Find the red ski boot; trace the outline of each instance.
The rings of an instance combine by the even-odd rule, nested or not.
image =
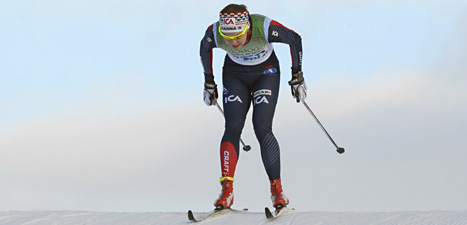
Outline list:
[[[233,203],[234,199],[233,188],[233,183],[234,179],[231,177],[223,177],[220,179],[222,187],[222,190],[217,200],[215,201],[214,205],[218,211],[219,210],[226,208],[230,208]]]
[[[270,180],[271,188],[271,198],[273,205],[276,209],[279,209],[285,207],[289,204],[289,200],[285,195],[283,192],[281,183],[281,179],[278,179],[274,180]]]

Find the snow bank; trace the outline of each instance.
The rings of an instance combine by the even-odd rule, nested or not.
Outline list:
[[[449,224],[454,225],[463,225],[467,224],[467,211],[415,211],[411,212],[293,212],[273,220],[266,220],[264,214],[260,212],[249,212],[238,214],[223,215],[196,224],[216,224],[235,225],[240,224],[244,225],[255,224],[291,224],[295,225],[300,224],[339,225],[337,224],[354,225],[367,225],[365,224],[392,225],[432,225],[436,224],[443,225]],[[19,224],[26,225],[48,225],[52,224],[63,225],[144,225],[155,224],[159,225],[170,224],[193,224],[187,220],[187,213],[164,213],[158,212],[136,213],[91,212],[81,211],[12,211],[8,212],[0,212],[0,225],[15,225]],[[202,216],[204,213],[195,213],[195,216]]]

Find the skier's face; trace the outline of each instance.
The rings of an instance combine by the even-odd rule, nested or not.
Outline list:
[[[246,41],[247,41],[247,36],[248,31],[241,36],[237,38],[233,39],[229,39],[224,37],[224,39],[228,45],[237,50],[244,46]],[[237,33],[229,34],[229,36],[236,36],[242,33],[243,32],[239,32]]]

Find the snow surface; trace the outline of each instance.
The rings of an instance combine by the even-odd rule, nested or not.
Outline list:
[[[164,213],[160,212],[132,213],[98,212],[74,211],[10,211],[8,212],[0,212],[0,224],[17,225],[17,224],[26,225],[49,225],[53,224],[60,225],[142,225],[156,224],[158,225],[171,224],[216,224],[235,225],[240,224],[244,225],[253,224],[299,224],[334,225],[338,224],[353,225],[364,225],[368,224],[389,225],[431,225],[435,224],[444,225],[462,225],[467,224],[467,211],[413,211],[389,212],[292,212],[282,216],[273,220],[266,220],[263,212],[249,212],[224,215],[197,223],[188,222],[187,213],[183,212]],[[195,216],[202,216],[204,213],[195,213]]]

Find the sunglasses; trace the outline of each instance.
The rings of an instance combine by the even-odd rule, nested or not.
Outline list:
[[[248,24],[246,24],[245,28],[240,34],[233,36],[228,36],[222,33],[220,25],[219,28],[219,32],[223,38],[230,40],[237,40],[241,38],[242,38],[243,35],[247,32],[248,28]]]

